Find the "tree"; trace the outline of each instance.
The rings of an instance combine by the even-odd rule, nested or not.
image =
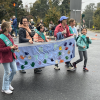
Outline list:
[[[49,8],[48,4],[48,0],[37,0],[33,5],[33,7],[32,7],[30,12],[31,14],[34,18],[37,23],[38,18],[43,19],[44,19],[45,15],[47,12],[47,11]]]
[[[56,10],[58,9],[52,5],[52,1],[50,0],[49,3],[49,8],[46,15],[45,14],[45,18],[44,23],[47,28],[49,26],[49,22],[52,21],[53,21],[53,22],[56,26],[58,23],[58,21],[60,17],[60,11]]]
[[[92,28],[93,24],[93,17],[95,4],[94,3],[90,3],[90,4],[86,6],[85,11],[82,13],[85,14],[85,18],[84,16],[86,26],[89,27],[89,20],[90,22],[90,28]]]
[[[100,3],[97,3],[97,8],[100,8]]]
[[[99,9],[98,7],[96,11],[95,11],[93,19],[94,25],[98,31],[100,28],[100,6]]]
[[[15,6],[14,8],[13,3],[16,3],[17,5],[17,9],[16,7],[17,11],[17,16],[18,14],[17,19],[19,23],[21,17],[24,16],[30,15],[29,14],[29,12],[26,12],[23,7],[22,0],[15,0],[17,1],[13,0],[0,0],[0,19],[2,20],[3,19],[10,20],[10,16],[11,18],[14,14],[15,16]]]
[[[59,8],[60,8],[60,12],[62,16],[65,15],[69,14],[70,12],[70,0],[63,0],[62,3]]]

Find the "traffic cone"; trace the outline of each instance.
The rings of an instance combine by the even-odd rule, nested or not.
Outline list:
[[[94,35],[97,36],[97,35],[98,34]]]

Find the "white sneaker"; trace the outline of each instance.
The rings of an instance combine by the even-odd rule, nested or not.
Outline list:
[[[7,94],[12,94],[14,92],[10,90],[3,90],[0,92],[3,92]]]
[[[54,69],[56,70],[60,70],[60,68],[56,66],[55,67]]]
[[[14,89],[10,84],[9,88],[12,92]]]
[[[68,66],[67,71],[75,71],[75,68],[73,67],[69,67]]]

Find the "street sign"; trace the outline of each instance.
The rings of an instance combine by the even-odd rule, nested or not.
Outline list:
[[[77,10],[81,10],[81,8],[82,0],[70,0],[70,10],[74,10],[73,9]]]
[[[81,21],[81,10],[82,0],[70,0],[70,10],[71,10],[70,14],[70,18],[71,18],[75,19],[77,23],[80,23]]]

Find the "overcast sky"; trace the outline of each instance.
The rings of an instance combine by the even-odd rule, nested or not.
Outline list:
[[[82,0],[83,4],[82,2],[82,10],[86,8],[84,7],[90,3],[96,3],[96,5],[99,1],[100,3],[100,0]],[[37,0],[22,0],[24,5],[31,3],[33,3]],[[75,0],[73,0],[73,1],[74,1]]]

